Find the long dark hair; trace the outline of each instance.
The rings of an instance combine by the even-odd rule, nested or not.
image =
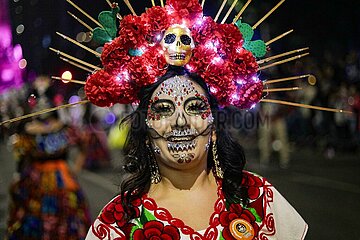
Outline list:
[[[140,103],[135,111],[124,119],[121,124],[127,124],[131,126],[124,151],[125,155],[125,164],[124,168],[128,174],[121,183],[121,195],[123,207],[128,219],[135,218],[135,212],[131,202],[140,197],[149,190],[151,181],[150,166],[152,154],[146,145],[146,141],[148,133],[148,128],[145,122],[148,105],[152,95],[156,88],[164,81],[176,75],[186,75],[192,80],[199,84],[205,91],[212,110],[217,138],[216,142],[219,162],[224,174],[222,188],[226,199],[228,203],[240,203],[247,204],[247,191],[241,187],[242,177],[242,171],[246,162],[244,152],[240,144],[234,141],[229,134],[224,123],[224,119],[225,113],[219,109],[216,99],[211,95],[207,86],[203,79],[197,75],[189,73],[183,68],[173,67],[168,70],[166,74],[159,78],[157,82],[142,88],[139,94]],[[208,152],[208,168],[211,169],[214,165],[212,151]]]

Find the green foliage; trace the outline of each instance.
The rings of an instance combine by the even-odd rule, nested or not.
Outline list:
[[[115,8],[114,8],[110,11],[104,11],[99,14],[98,19],[102,27],[98,27],[93,30],[93,40],[97,42],[102,45],[113,40],[116,36],[118,27],[117,26],[117,20],[116,16],[120,9],[117,7]]]
[[[257,40],[253,41],[252,40],[254,33],[254,31],[250,25],[246,23],[242,23],[239,19],[235,24],[239,29],[242,34],[244,41],[243,48],[251,52],[252,52],[255,57],[259,58],[263,57],[266,53],[266,46],[265,42],[261,40]]]

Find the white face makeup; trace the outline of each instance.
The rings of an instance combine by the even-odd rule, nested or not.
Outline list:
[[[207,149],[206,147],[210,140],[211,126],[213,119],[209,103],[204,91],[201,87],[186,76],[176,76],[166,80],[154,91],[148,107],[147,120],[152,147],[154,149],[158,149],[161,151],[154,151],[157,161],[173,167],[181,165],[182,166],[190,165],[200,159],[205,159],[207,155]]]

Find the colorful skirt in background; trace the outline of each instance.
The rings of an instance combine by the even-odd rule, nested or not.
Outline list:
[[[11,199],[10,200],[10,210],[9,214],[7,239],[12,240],[22,239],[31,240],[40,239],[45,240],[49,239],[53,240],[56,239],[77,240],[84,239],[91,222],[87,201],[78,183],[64,160],[54,160],[56,161],[38,162],[30,164],[21,174],[20,179],[12,184],[10,188]]]

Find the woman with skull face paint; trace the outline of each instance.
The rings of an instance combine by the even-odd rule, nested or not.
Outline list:
[[[140,98],[139,108],[124,120],[123,124],[130,124],[131,128],[126,149],[127,163],[124,168],[129,174],[122,184],[122,193],[105,206],[88,233],[87,239],[102,239],[106,236],[110,239],[151,239],[157,237],[156,239],[261,239],[260,236],[265,236],[269,239],[303,239],[308,227],[301,217],[267,180],[255,174],[243,170],[245,163],[245,157],[241,146],[230,138],[224,125],[219,123],[218,118],[221,112],[214,97],[210,93],[206,84],[199,76],[188,73],[182,67],[172,67],[169,71],[154,84],[142,88],[139,94]]]
[[[244,171],[245,159],[241,146],[230,138],[224,125],[220,124],[220,108],[232,105],[247,110],[263,98],[263,83],[258,77],[259,66],[257,60],[266,53],[265,41],[252,41],[253,30],[250,25],[238,21],[234,24],[224,24],[204,15],[199,0],[167,0],[164,7],[154,6],[139,16],[134,13],[123,17],[118,34],[110,43],[107,36],[101,56],[103,66],[88,77],[85,86],[86,97],[97,106],[111,106],[117,103],[125,104],[138,103],[137,109],[122,122],[130,127],[125,149],[126,163],[124,168],[127,173],[121,185],[121,192],[105,206],[89,230],[87,239],[203,239],[209,240],[258,239],[304,239],[308,226],[301,217],[267,180],[255,174]],[[117,9],[113,4],[113,11],[99,15],[99,20],[105,20],[105,16],[114,18],[103,22],[104,29],[93,33],[93,39],[105,40],[104,34],[115,32],[108,24],[116,21]]]

